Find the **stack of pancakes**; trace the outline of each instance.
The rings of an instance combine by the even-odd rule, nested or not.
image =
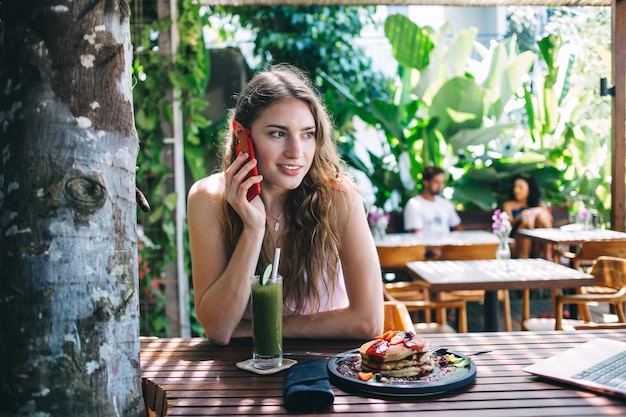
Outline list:
[[[424,375],[432,371],[434,367],[434,361],[432,355],[428,350],[429,342],[425,339],[412,333],[392,330],[362,345],[359,350],[361,357],[361,367],[362,371],[379,373],[384,376],[404,377]]]

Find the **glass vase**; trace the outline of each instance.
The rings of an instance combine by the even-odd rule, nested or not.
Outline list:
[[[375,240],[383,240],[386,235],[386,229],[382,227],[376,225],[372,227],[372,233]]]
[[[504,260],[508,260],[511,259],[511,253],[507,238],[505,237],[500,237],[498,247],[496,253],[496,259]]]
[[[511,259],[511,253],[507,238],[505,237],[499,237],[499,242],[498,247],[496,253],[496,259],[500,260],[504,260],[506,265],[506,270],[508,271],[510,270],[510,266],[508,261]]]

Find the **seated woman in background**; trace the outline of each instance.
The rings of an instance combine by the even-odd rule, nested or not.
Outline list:
[[[332,138],[332,124],[311,83],[302,72],[291,66],[281,65],[257,74],[239,95],[230,119],[251,131],[256,158],[250,161],[245,153],[236,156],[234,151],[235,133],[231,128],[224,143],[222,171],[201,179],[192,186],[188,196],[188,222],[196,314],[207,337],[217,344],[228,344],[232,337],[251,337],[250,276],[258,274],[265,263],[272,262],[276,247],[282,250],[278,271],[283,277],[284,316],[283,335],[290,338],[335,338],[370,339],[383,331],[383,299],[380,266],[360,194],[352,178],[341,170],[340,159]],[[260,183],[260,195],[248,200],[248,189]],[[259,174],[247,178],[256,165]]]
[[[531,250],[535,249],[534,255],[538,257],[547,258],[550,256],[548,245],[538,245],[533,249],[531,239],[521,237],[517,232],[521,229],[544,228],[551,228],[553,223],[552,215],[541,199],[541,193],[539,187],[535,178],[529,175],[519,175],[513,178],[513,186],[510,199],[503,204],[503,209],[509,216],[513,229],[511,235],[515,240],[515,256],[518,258],[528,258],[531,254]]]

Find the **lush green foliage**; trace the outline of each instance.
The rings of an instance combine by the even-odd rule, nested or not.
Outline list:
[[[549,201],[560,202],[576,194],[589,196],[587,203],[606,213],[610,201],[607,186],[611,171],[607,159],[608,136],[599,126],[608,125],[609,110],[600,118],[589,109],[606,109],[606,102],[584,92],[593,90],[586,79],[575,75],[596,72],[607,58],[606,41],[577,50],[598,55],[575,56],[567,44],[589,42],[584,35],[573,36],[581,27],[596,38],[603,36],[607,21],[560,9],[547,13],[560,24],[541,43],[527,42],[521,53],[514,35],[487,48],[475,45],[476,29],[467,28],[457,33],[447,24],[437,32],[427,27],[419,27],[401,16],[391,16],[385,23],[385,31],[400,65],[395,87],[379,73],[372,70],[371,63],[353,41],[372,16],[373,8],[279,7],[227,8],[213,7],[209,13],[233,16],[231,33],[223,26],[212,28],[224,38],[243,26],[253,30],[259,69],[273,62],[292,62],[312,73],[342,136],[344,157],[353,167],[366,172],[377,192],[375,205],[398,209],[417,190],[420,169],[432,163],[450,169],[453,198],[459,205],[493,208],[505,198],[511,176],[522,171],[531,172],[540,180]],[[142,295],[146,308],[142,309],[142,335],[166,335],[168,327],[159,280],[176,256],[174,218],[176,195],[164,192],[173,172],[163,152],[165,142],[162,121],[172,121],[171,100],[165,93],[172,87],[180,94],[184,118],[185,160],[194,180],[206,174],[206,157],[216,155],[219,141],[210,131],[215,129],[202,114],[207,104],[205,94],[210,67],[201,32],[209,20],[192,0],[179,0],[181,49],[174,64],[158,46],[160,33],[169,27],[170,21],[159,21],[153,3],[143,3],[141,22],[135,22],[135,60],[132,66],[137,83],[134,91],[136,122],[142,147],[138,161],[138,185],[147,195],[154,211],[138,215],[146,235],[141,252]],[[354,114],[382,133],[381,150],[374,150],[352,137]],[[533,79],[523,81],[535,53],[541,64],[532,68]],[[195,318],[192,324],[195,334],[202,334]]]
[[[569,83],[567,87],[568,95],[562,101],[559,113],[571,114],[565,144],[569,161],[558,166],[565,171],[563,193],[569,196],[576,195],[588,206],[597,210],[601,218],[608,222],[610,217],[611,199],[610,193],[611,173],[611,98],[599,96],[599,77],[611,77],[611,31],[611,7],[572,7],[570,8],[557,8],[546,26],[548,32],[557,34],[568,40],[567,45],[572,56]],[[554,143],[553,147],[560,146]]]
[[[199,166],[204,167],[204,155],[213,149],[199,133],[210,124],[201,111],[208,105],[205,94],[210,72],[208,56],[203,40],[202,29],[204,22],[199,6],[192,0],[180,0],[178,21],[181,47],[173,63],[169,53],[160,47],[161,35],[169,29],[171,21],[158,19],[155,3],[144,3],[141,11],[133,11],[133,18],[135,57],[132,70],[136,81],[133,92],[136,123],[141,147],[138,159],[137,185],[146,195],[152,208],[149,214],[138,213],[144,237],[141,241],[140,285],[142,289],[141,334],[146,335],[166,336],[169,330],[169,324],[165,312],[165,299],[159,282],[176,258],[175,222],[174,215],[177,197],[172,190],[172,171],[171,156],[163,153],[168,147],[164,131],[172,120],[172,100],[168,93],[175,91],[180,101],[183,113],[185,156],[187,165],[192,171]]]
[[[444,25],[438,33],[427,27],[420,27],[402,15],[391,15],[385,21],[385,31],[399,65],[398,86],[391,101],[375,100],[365,104],[350,95],[347,86],[337,86],[356,105],[358,115],[367,123],[385,131],[386,137],[382,154],[369,153],[369,162],[350,160],[356,168],[365,168],[377,191],[375,205],[390,209],[399,208],[416,192],[416,180],[424,167],[429,165],[450,166],[454,155],[459,155],[473,161],[486,153],[491,143],[510,134],[515,125],[503,119],[504,108],[521,84],[532,63],[533,53],[518,53],[514,38],[493,45],[490,49],[482,48],[477,51],[482,57],[481,61],[471,60],[477,32],[474,28],[464,29],[456,35],[450,25]],[[487,208],[493,205],[494,197],[492,192],[482,184],[463,195],[463,188],[467,189],[471,185],[466,176],[465,183],[458,183],[459,190],[456,200]],[[473,155],[469,153],[470,148],[479,148]]]
[[[570,77],[575,58],[559,34],[549,34],[536,43],[538,63],[532,66],[532,80],[526,77],[536,56],[530,51],[519,53],[515,35],[486,49],[474,43],[475,30],[466,29],[453,36],[452,28],[445,26],[437,34],[429,27],[421,28],[401,16],[389,16],[384,26],[399,65],[399,87],[392,101],[364,103],[354,100],[358,115],[369,124],[385,132],[386,138],[379,153],[369,152],[368,158],[351,159],[353,166],[366,172],[377,192],[375,204],[390,209],[400,208],[416,191],[415,181],[423,167],[432,164],[443,166],[452,173],[453,201],[465,206],[476,206],[486,209],[494,208],[507,198],[511,177],[520,172],[529,172],[537,177],[544,190],[546,200],[557,204],[570,203],[573,197],[585,199],[601,213],[607,209],[608,197],[606,186],[605,168],[598,168],[592,182],[585,179],[591,176],[584,164],[591,159],[607,158],[605,146],[592,147],[584,144],[591,127],[577,121],[583,108],[576,100],[582,96],[579,91],[570,91]],[[473,46],[482,59],[474,61],[470,57]],[[515,108],[523,108],[523,118],[516,118]],[[349,96],[349,88],[337,85],[339,89]],[[353,147],[364,145],[354,141]]]
[[[254,52],[258,60],[258,65],[253,70],[260,70],[272,64],[286,62],[297,66],[309,73],[321,92],[339,130],[345,134],[350,131],[353,106],[327,82],[323,75],[327,75],[350,87],[351,94],[365,102],[378,97],[387,97],[389,90],[389,82],[382,73],[373,69],[371,59],[353,42],[368,23],[376,23],[373,19],[375,7],[353,7],[338,6],[334,7],[238,7],[216,8],[215,11],[229,16],[234,28],[243,27],[251,30],[253,34]]]
[[[520,142],[533,144],[535,148],[542,149],[551,164],[559,170],[559,183],[548,197],[554,199],[582,200],[607,222],[610,216],[610,178],[611,174],[610,147],[610,129],[611,99],[600,96],[598,89],[599,77],[610,75],[610,7],[564,7],[548,10],[546,14],[549,18],[545,26],[546,33],[553,35],[542,41],[543,47],[536,43],[532,48],[545,58],[533,71],[533,79],[526,85],[524,126],[528,126],[528,134],[520,137]],[[532,19],[524,18],[525,8],[515,8],[512,17],[516,20],[518,30],[523,33],[533,33],[537,25]],[[563,42],[553,42],[559,37]]]

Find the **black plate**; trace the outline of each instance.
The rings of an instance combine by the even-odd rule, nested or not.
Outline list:
[[[357,374],[360,367],[360,361],[359,348],[344,352],[342,356],[329,359],[328,368],[332,381],[342,387],[363,393],[387,396],[413,396],[436,395],[461,388],[473,382],[476,376],[477,369],[474,361],[470,361],[469,366],[457,367],[453,365],[439,366],[436,361],[434,370],[428,375],[420,378],[413,377],[409,378],[395,377],[390,379],[386,382],[377,382],[365,381],[358,379]],[[447,354],[452,354],[461,358],[466,358],[466,356],[451,350],[447,350]],[[434,352],[433,356],[437,357],[438,353]]]

